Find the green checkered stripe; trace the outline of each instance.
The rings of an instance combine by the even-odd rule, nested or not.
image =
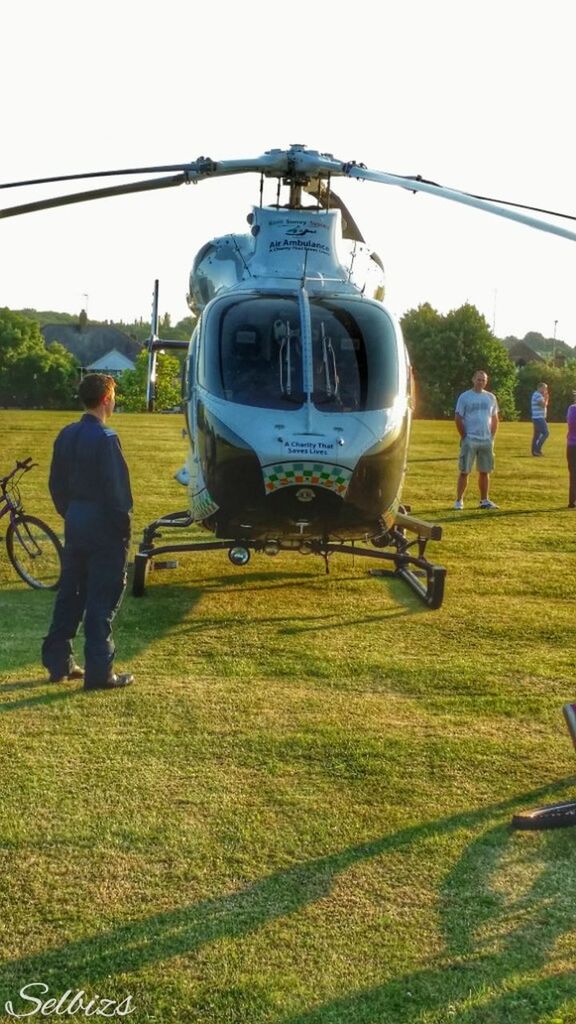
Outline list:
[[[262,467],[266,492],[270,493],[288,486],[313,486],[326,488],[344,497],[347,491],[353,471],[340,466],[335,466],[323,463],[305,462],[286,462]]]
[[[219,506],[213,501],[207,489],[205,488],[191,497],[191,514],[194,521],[200,521],[217,511]]]

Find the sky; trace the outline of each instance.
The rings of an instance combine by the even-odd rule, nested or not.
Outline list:
[[[187,162],[203,155],[218,159],[250,157],[295,143],[394,174],[416,174],[454,188],[576,215],[572,0],[457,0],[414,0],[409,4],[378,0],[336,5],[274,5],[265,0],[213,0],[206,4],[177,0],[154,8],[133,0],[30,0],[3,5],[2,22],[0,182],[88,171]],[[90,318],[129,322],[149,318],[154,279],[160,279],[160,313],[169,312],[173,324],[187,315],[188,274],[196,251],[211,237],[246,230],[246,216],[258,199],[258,176],[242,175],[137,196],[117,197],[0,221],[0,306],[87,313]],[[386,269],[386,302],[397,316],[427,301],[443,314],[467,301],[477,306],[499,337],[537,331],[576,346],[576,243],[440,199],[379,184],[340,180],[337,189]],[[58,194],[59,185],[0,191],[1,207]]]

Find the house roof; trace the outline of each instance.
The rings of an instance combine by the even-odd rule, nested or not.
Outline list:
[[[136,364],[116,349],[112,349],[87,366],[86,369],[97,372],[110,371],[121,371],[134,369]]]
[[[41,329],[46,345],[56,341],[63,345],[68,351],[72,353],[81,365],[85,366],[99,359],[112,350],[118,351],[129,359],[135,360],[143,345],[117,328],[107,325],[88,326],[84,331],[80,330],[79,325],[69,324],[46,324]]]
[[[531,362],[540,362],[545,364],[546,360],[527,344],[523,341],[519,340],[512,345],[508,350],[508,355],[512,362],[525,364]]]

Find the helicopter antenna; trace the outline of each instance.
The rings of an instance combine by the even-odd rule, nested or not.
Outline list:
[[[304,257],[301,287],[305,289],[307,277],[307,267],[309,251],[307,248],[304,252]]]
[[[264,179],[264,175],[262,172],[260,175],[260,189],[259,187],[260,208],[262,208],[263,204],[263,197]]]
[[[350,281],[352,276],[354,264],[356,259],[357,251],[357,244],[358,244],[355,240],[352,248],[349,267],[348,270],[348,280]]]
[[[279,209],[280,205],[280,197],[281,181],[280,176],[277,180],[277,187],[276,204],[276,208]]]
[[[254,276],[251,272],[240,247],[238,243],[236,235],[231,235],[230,237],[232,240],[236,250],[243,264],[245,270],[248,274],[249,278]]]
[[[148,412],[154,411],[156,395],[157,363],[157,351],[156,344],[158,341],[158,311],[159,289],[159,281],[157,278],[154,282],[153,298],[151,318],[151,332],[149,342],[148,368],[146,402]]]

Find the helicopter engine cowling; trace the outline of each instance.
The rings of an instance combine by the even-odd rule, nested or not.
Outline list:
[[[233,288],[260,283],[274,284],[279,280],[316,282],[324,287],[328,285],[347,285],[351,280],[357,289],[381,298],[383,293],[383,268],[375,254],[365,246],[357,242],[343,244],[341,238],[341,215],[339,210],[293,210],[255,207],[248,218],[252,228],[249,234],[232,234],[213,239],[204,245],[195,257],[190,276],[188,304],[196,316],[218,295]]]

